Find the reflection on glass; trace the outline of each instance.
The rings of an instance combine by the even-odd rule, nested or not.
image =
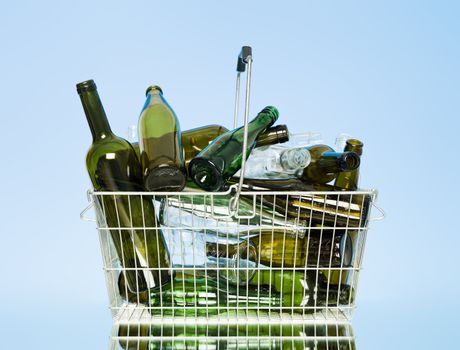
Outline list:
[[[235,325],[198,324],[198,319],[196,324],[164,325],[130,324],[120,325],[118,329],[118,336],[112,337],[110,349],[139,350],[166,349],[290,349],[295,350],[299,349],[312,350],[349,350],[356,349],[352,328],[348,323],[331,323],[327,324],[313,323],[297,325],[293,324],[264,324],[262,319],[258,324],[248,322],[247,324]]]

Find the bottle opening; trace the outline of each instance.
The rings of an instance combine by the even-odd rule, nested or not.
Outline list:
[[[94,91],[97,90],[97,87],[94,81],[95,80],[90,79],[90,80],[85,81],[77,84],[76,86],[78,94],[80,94],[84,92]]]
[[[340,166],[341,166],[343,170],[345,170],[349,171],[354,170],[358,168],[360,164],[360,159],[359,155],[354,152],[345,152],[342,157]]]
[[[156,85],[151,85],[153,86],[149,86],[146,91],[146,95],[147,95],[152,91],[157,91],[161,94],[163,94],[163,92],[160,86]]]

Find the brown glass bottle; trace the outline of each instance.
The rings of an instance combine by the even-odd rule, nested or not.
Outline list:
[[[359,171],[359,166],[355,169],[350,171],[345,171],[340,173],[337,177],[334,184],[335,188],[339,190],[345,190],[354,191],[358,189]],[[363,152],[363,144],[360,140],[356,139],[348,139],[344,148],[344,152],[353,152],[357,154],[357,155],[361,157]]]
[[[311,162],[304,170],[300,179],[306,183],[317,184],[325,184],[335,179],[340,172],[356,170],[359,167],[360,161],[359,155],[353,152],[346,152],[342,153],[336,152],[330,147],[325,145],[316,145],[308,147],[311,157]]]

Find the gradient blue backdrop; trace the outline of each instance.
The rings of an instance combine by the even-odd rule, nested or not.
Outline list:
[[[374,223],[369,233],[354,323],[358,349],[456,349],[459,312],[459,161],[458,153],[460,84],[459,3],[454,1],[264,1],[255,2],[159,1],[10,1],[0,4],[0,106],[2,143],[1,202],[0,348],[8,349],[106,349],[111,325],[98,239],[94,224],[79,221],[79,214],[86,204],[86,190],[91,186],[83,163],[91,138],[74,84],[90,78],[95,79],[114,131],[124,136],[128,125],[136,123],[148,84],[160,84],[185,129],[211,123],[231,125],[236,57],[241,45],[252,45],[254,52],[252,115],[269,103],[280,108],[281,122],[288,124],[292,131],[320,131],[331,144],[339,131],[361,138],[366,145],[362,168],[362,187],[380,189],[380,205],[388,211],[386,221]]]

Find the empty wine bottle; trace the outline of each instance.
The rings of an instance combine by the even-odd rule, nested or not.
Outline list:
[[[316,145],[308,147],[311,157],[311,162],[304,170],[301,176],[301,180],[307,183],[320,184],[325,184],[335,179],[340,172],[353,170],[359,167],[360,161],[359,155],[353,152],[346,152],[342,153],[336,152],[330,147],[325,145]]]
[[[98,217],[100,227],[104,227],[103,232],[109,232],[130,289],[136,291],[158,286],[166,279],[167,271],[157,270],[149,268],[169,268],[169,259],[165,247],[161,231],[157,229],[141,230],[134,230],[133,227],[158,227],[153,205],[150,200],[144,196],[115,194],[111,195],[99,195],[95,195],[99,209],[104,215]],[[142,190],[142,177],[140,165],[132,146],[125,140],[113,134],[93,80],[88,80],[77,85],[77,91],[80,97],[93,137],[93,141],[86,157],[86,165],[93,186],[96,191],[107,191],[111,192],[126,191],[134,192]]]
[[[254,149],[246,162],[246,167],[244,177],[251,178],[265,179],[290,178],[295,178],[297,174],[301,174],[305,167],[309,164],[311,159],[309,151],[306,149],[301,147],[295,148],[290,148],[274,145]],[[235,177],[239,177],[241,172],[239,170],[235,175]]]
[[[222,134],[228,131],[225,127],[218,125],[209,125],[207,126],[201,127],[185,131],[182,134],[182,138],[183,156],[186,169],[188,169],[190,161],[195,157],[213,141]],[[257,137],[255,147],[260,147],[274,144],[287,142],[289,139],[289,134],[286,125],[278,125],[269,128]]]
[[[161,88],[157,86],[150,86],[146,91],[147,99],[139,118],[139,144],[140,148],[144,187],[150,191],[181,191],[185,185],[185,179],[182,155],[180,126],[179,121],[176,115],[164,98]]]
[[[244,258],[248,259],[248,240],[255,251],[249,258],[257,264],[261,264],[270,267],[293,267],[297,268],[312,267],[348,267],[352,262],[353,252],[352,241],[345,230],[326,230],[316,229],[311,231],[304,238],[292,237],[276,232],[271,232],[268,230],[262,230],[258,236],[252,237],[238,244],[227,244],[208,242],[206,244],[207,254],[218,257],[229,257],[242,254]]]
[[[243,156],[243,148],[244,128],[240,128],[227,132],[221,135],[208,146],[196,157],[190,162],[189,169],[192,178],[198,186],[208,191],[218,191],[224,186],[226,181],[240,169]],[[278,117],[278,110],[274,107],[266,107],[249,123],[248,128],[247,150],[244,157],[248,157],[251,151],[255,146],[258,135],[265,131],[274,124]]]
[[[345,306],[354,303],[354,289],[346,283],[334,284],[327,280],[321,272],[317,270],[294,271],[283,269],[262,269],[257,270],[247,286],[235,286],[223,280],[199,277],[193,272],[177,270],[175,277],[167,284],[153,290],[136,293],[129,291],[125,285],[124,276],[120,275],[118,283],[120,294],[124,299],[134,303],[148,305],[152,315],[199,316],[216,315],[241,310],[248,312],[252,311],[265,310],[304,313],[312,313],[318,308],[336,306]]]
[[[268,290],[270,294],[274,292],[279,293],[282,301],[282,309],[301,313],[309,313],[313,312],[318,308],[352,304],[354,301],[354,289],[350,286],[345,284],[337,285],[328,283],[323,274],[316,270],[295,271],[267,269],[259,269],[254,276],[249,285]]]
[[[350,171],[346,171],[339,173],[334,183],[335,188],[338,189],[345,190],[354,191],[358,189],[359,172],[359,167],[357,167]],[[344,152],[354,152],[360,157],[362,156],[363,148],[363,144],[360,140],[356,139],[348,139],[344,148]]]

